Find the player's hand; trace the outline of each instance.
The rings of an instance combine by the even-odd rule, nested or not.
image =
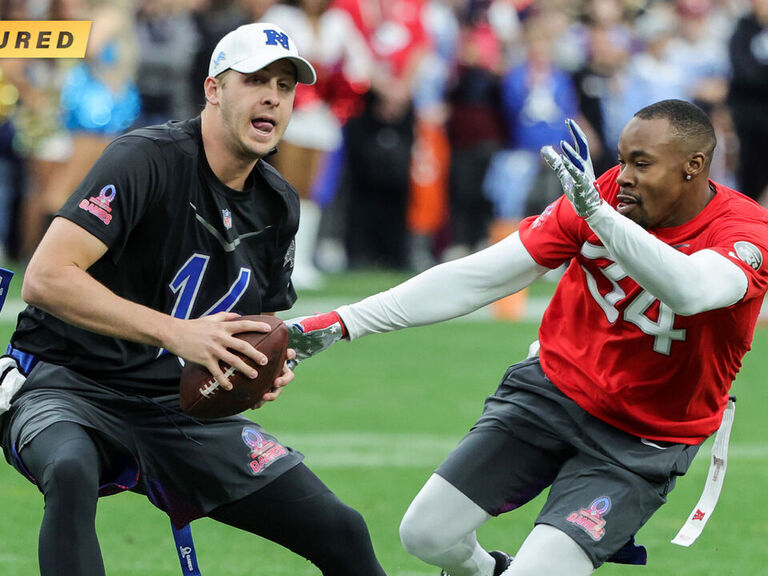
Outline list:
[[[221,312],[216,314],[196,319],[187,320],[175,319],[169,324],[171,328],[164,341],[169,351],[186,360],[200,364],[207,368],[225,390],[232,390],[232,385],[221,370],[220,362],[225,363],[250,378],[255,378],[259,373],[237,355],[238,352],[248,357],[257,365],[264,366],[267,362],[268,358],[245,341],[234,335],[244,332],[268,332],[272,329],[268,324],[249,320],[239,320],[239,314],[227,312]]]
[[[292,371],[298,363],[328,348],[346,335],[346,328],[336,311],[312,316],[299,317],[284,321],[289,331],[289,348],[295,350],[295,359],[287,361],[289,367]]]
[[[565,154],[559,154],[550,146],[546,146],[541,149],[541,155],[546,162],[554,171],[561,183],[562,188],[578,215],[585,218],[591,216],[603,202],[594,183],[595,178],[587,143],[582,130],[570,119],[567,124],[575,142],[578,151],[566,143],[560,142]]]
[[[568,143],[561,140],[560,145],[562,150],[572,163],[577,168],[590,180],[594,182],[596,178],[591,159],[588,142],[585,134],[575,121],[571,119],[566,119],[566,125],[570,132],[575,145],[575,149]]]
[[[279,377],[275,379],[274,384],[270,392],[265,393],[260,401],[251,408],[256,409],[260,408],[268,402],[275,401],[282,392],[282,388],[289,384],[294,378],[296,376],[288,364],[295,360],[296,354],[293,349],[289,349],[287,359],[284,365],[282,373]]]

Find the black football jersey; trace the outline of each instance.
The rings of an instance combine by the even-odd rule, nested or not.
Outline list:
[[[290,280],[293,264],[294,236],[298,228],[299,201],[297,192],[266,162],[259,161],[246,182],[244,191],[234,191],[219,181],[210,168],[204,155],[199,118],[181,122],[174,122],[130,132],[111,143],[58,214],[74,222],[104,242],[110,249],[88,271],[94,278],[124,298],[179,318],[195,318],[222,311],[255,314],[289,309],[297,298]],[[132,393],[155,395],[177,391],[181,364],[178,358],[158,348],[101,335],[72,326],[33,306],[21,313],[11,344],[48,362],[64,365],[105,385]]]

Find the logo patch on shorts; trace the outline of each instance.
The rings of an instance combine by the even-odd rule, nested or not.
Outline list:
[[[250,461],[249,466],[254,475],[259,473],[275,461],[288,453],[287,449],[278,443],[267,439],[254,427],[249,426],[245,426],[242,431],[242,437],[243,441],[250,449]]]
[[[750,242],[744,241],[738,241],[734,244],[735,256],[756,270],[759,270],[763,262],[763,257],[759,248]],[[734,256],[733,251],[729,255]]]
[[[604,529],[606,522],[602,517],[609,512],[611,505],[611,501],[609,497],[605,496],[594,500],[589,507],[572,513],[567,517],[567,521],[577,526],[583,530],[595,541],[601,540],[605,533]]]

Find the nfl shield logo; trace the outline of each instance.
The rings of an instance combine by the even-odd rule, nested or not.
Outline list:
[[[229,209],[222,209],[222,215],[223,223],[226,229],[231,229],[232,225],[232,220],[231,213]]]

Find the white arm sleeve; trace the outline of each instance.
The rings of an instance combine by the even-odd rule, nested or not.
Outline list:
[[[669,307],[677,314],[686,316],[731,305],[739,301],[746,293],[748,286],[747,276],[738,266],[717,252],[706,249],[687,255],[666,244],[650,234],[642,227],[620,214],[604,201],[596,212],[585,220],[624,271],[642,287]]]
[[[393,288],[337,310],[348,331],[350,340],[369,334],[386,332],[408,327],[439,322],[467,314],[505,296],[521,290],[549,270],[535,262],[523,245],[517,232],[497,243],[472,255],[436,266]]]

